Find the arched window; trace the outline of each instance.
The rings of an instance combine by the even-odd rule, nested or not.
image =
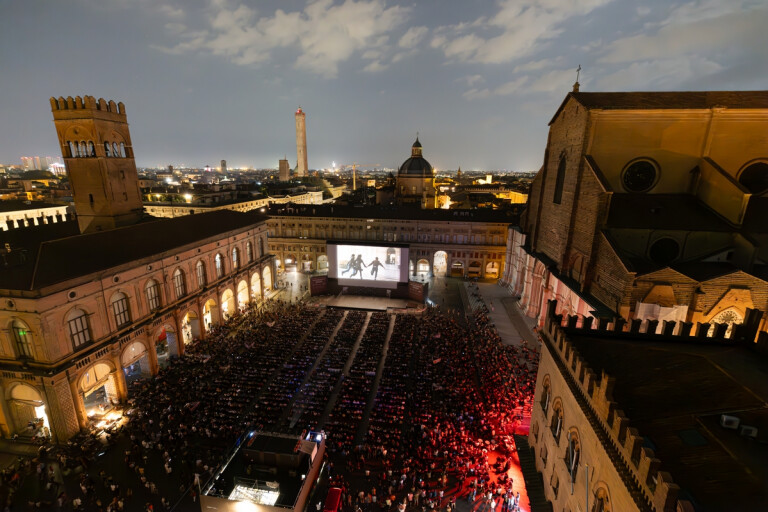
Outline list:
[[[550,402],[551,396],[551,388],[549,376],[545,376],[543,381],[541,397],[540,404],[545,416],[548,414],[548,407]]]
[[[224,263],[223,258],[220,253],[215,256],[215,266],[217,278],[220,278],[224,276]]]
[[[562,430],[563,422],[563,413],[562,404],[558,401],[553,407],[553,414],[550,426],[553,436],[558,444]]]
[[[78,149],[79,156],[82,157],[87,157],[88,153],[87,152],[87,147],[85,141],[80,141]]]
[[[93,340],[92,339],[88,323],[87,315],[82,309],[75,308],[67,315],[66,320],[68,326],[70,337],[74,348],[77,348]]]
[[[120,144],[120,156],[124,158],[126,157],[125,146],[125,145],[122,141]]]
[[[252,244],[249,240],[246,244],[246,250],[247,262],[249,263],[253,262],[253,249]]]
[[[19,356],[25,358],[33,358],[32,349],[32,338],[28,328],[20,319],[14,319],[11,328]]]
[[[105,155],[106,157],[110,157],[111,156],[110,143],[108,142],[104,142]]]
[[[570,430],[568,433],[568,444],[566,448],[564,460],[568,471],[571,477],[572,482],[575,482],[579,464],[580,448],[578,433],[574,430]]]
[[[264,256],[265,252],[264,251],[264,242],[262,237],[260,237],[259,240],[259,253],[258,257],[260,257]]]
[[[205,266],[203,261],[198,261],[196,265],[196,273],[198,285],[201,288],[205,286],[207,281],[206,276]]]
[[[562,196],[564,185],[564,181],[567,161],[566,160],[565,155],[563,155],[560,160],[558,166],[556,177],[554,193],[553,202],[557,204],[560,204],[562,200]]]
[[[157,282],[153,280],[149,280],[145,287],[145,292],[149,309],[151,311],[159,309],[161,305],[161,301],[159,287]]]
[[[69,157],[73,158],[77,157],[77,148],[76,144],[71,141],[67,141],[66,143],[69,151]]]
[[[238,269],[239,265],[239,252],[237,248],[233,248],[232,253],[232,262],[233,270],[234,270]]]
[[[173,274],[173,283],[175,294],[177,300],[185,296],[186,292],[185,280],[184,275],[181,269],[176,269]]]
[[[594,503],[591,512],[611,512],[612,509],[608,491],[604,486],[604,483],[594,492]]]
[[[95,147],[93,141],[88,141],[87,149],[88,153],[88,157],[94,157],[96,156],[95,151]]]
[[[112,143],[113,155],[115,157],[119,157],[120,155],[117,143],[115,142]]]
[[[116,325],[118,329],[129,325],[131,322],[127,296],[120,291],[112,296],[110,303],[111,303]]]

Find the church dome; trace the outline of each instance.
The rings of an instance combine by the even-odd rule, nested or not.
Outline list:
[[[412,152],[411,157],[404,162],[400,167],[398,173],[398,177],[422,177],[429,178],[433,177],[433,169],[431,165],[422,155],[422,146],[417,137],[417,138],[412,147]]]

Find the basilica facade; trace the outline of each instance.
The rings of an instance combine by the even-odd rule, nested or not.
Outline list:
[[[510,229],[503,282],[519,297],[523,310],[543,324],[547,300],[557,300],[559,314],[640,320],[645,331],[650,321],[660,333],[664,322],[675,322],[677,330],[687,323],[697,327],[693,330],[712,329],[712,323],[741,324],[747,309],[768,309],[768,223],[768,138],[768,92],[679,92],[589,93],[576,91],[568,94],[551,120],[543,166],[532,184],[527,210],[519,228]]]

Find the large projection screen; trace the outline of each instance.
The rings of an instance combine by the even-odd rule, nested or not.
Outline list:
[[[343,286],[364,286],[395,289],[398,283],[404,283],[408,281],[408,247],[400,245],[380,245],[356,244],[344,242],[328,242],[327,247],[327,252],[329,263],[329,270],[328,277],[338,279],[338,283]]]

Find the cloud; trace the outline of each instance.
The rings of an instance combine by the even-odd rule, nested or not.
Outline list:
[[[413,27],[409,28],[407,32],[400,38],[398,45],[402,48],[410,49],[413,48],[421,42],[428,32],[428,28],[423,26]]]
[[[386,70],[388,66],[385,65],[378,60],[374,60],[364,67],[363,71],[368,72],[378,72]]]
[[[485,81],[485,79],[482,75],[477,74],[461,77],[454,81],[459,82],[465,83],[468,87],[472,87],[476,85]]]
[[[536,71],[551,67],[560,64],[563,60],[562,55],[557,57],[531,61],[518,65],[513,68],[513,73],[523,72]]]
[[[721,71],[723,67],[716,62],[702,57],[684,57],[654,60],[650,61],[636,62],[618,71],[600,78],[597,83],[598,88],[602,90],[620,90],[667,89],[674,89],[684,83],[694,81]]]
[[[639,34],[619,39],[606,46],[608,51],[598,61],[609,64],[653,60],[667,56],[729,54],[746,51],[763,52],[765,47],[765,27],[768,22],[768,8],[749,12],[729,13],[716,18],[710,18],[686,22],[682,21],[675,25],[665,24],[655,32]]]
[[[446,58],[452,61],[488,64],[499,64],[513,61],[529,55],[540,49],[542,44],[557,37],[561,34],[565,22],[575,17],[587,14],[612,0],[501,0],[499,4],[498,12],[493,16],[451,26],[440,27],[431,42],[431,46],[442,50]]]
[[[751,1],[720,2],[712,0],[696,0],[673,8],[667,16],[653,25],[645,24],[643,32],[617,39],[605,45],[597,63],[603,74],[595,81],[599,88],[612,90],[631,89],[674,89],[683,87],[696,89],[728,86],[732,83],[727,70],[749,63],[764,70],[768,65],[768,57],[765,51],[765,27],[768,22],[768,4]]]
[[[295,67],[329,78],[337,77],[339,65],[357,54],[367,60],[374,60],[367,66],[374,69],[384,63],[373,64],[382,56],[375,51],[387,49],[391,33],[404,24],[411,8],[398,6],[387,7],[385,0],[344,0],[340,4],[334,0],[311,0],[303,10],[288,12],[278,9],[270,16],[263,16],[246,4],[228,0],[210,0],[203,28],[179,32],[180,25],[174,25],[172,34],[179,40],[171,46],[154,46],[167,53],[201,53],[223,57],[235,64],[245,66],[259,65],[270,61],[274,50],[284,48],[298,50],[299,54],[294,63]],[[426,34],[418,28],[412,29],[399,39],[414,45]]]

